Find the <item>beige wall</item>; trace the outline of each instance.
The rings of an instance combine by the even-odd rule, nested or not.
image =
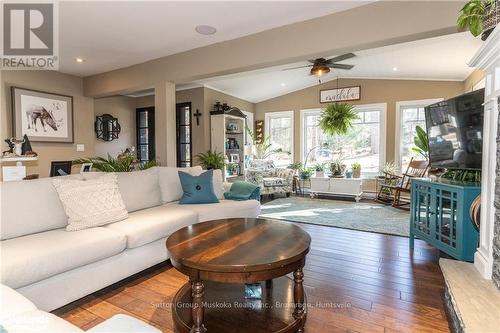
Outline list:
[[[476,70],[475,70],[468,76],[464,82],[464,92],[468,92],[472,91],[473,87],[478,83],[484,78],[484,73],[482,70],[478,69]]]
[[[228,103],[228,105],[237,107],[244,111],[254,113],[255,109],[255,104],[233,96],[211,89],[202,87],[178,91],[176,93],[176,103],[192,102],[192,113],[195,113],[198,109],[202,114],[199,126],[196,124],[196,120],[193,116],[192,123],[192,136],[193,162],[195,166],[198,162],[195,156],[210,149],[210,111],[212,111],[213,105],[218,101],[222,103]]]
[[[1,71],[0,122],[0,134],[2,151],[7,149],[4,139],[13,135],[11,127],[12,119],[11,87],[13,86],[53,93],[73,96],[74,134],[74,143],[41,143],[33,142],[32,147],[39,155],[38,161],[26,163],[28,174],[38,174],[42,177],[48,176],[51,161],[60,160],[71,160],[82,157],[94,155],[94,99],[83,96],[83,82],[81,78],[52,71]],[[85,145],[85,152],[76,152],[76,143]]]
[[[404,101],[439,98],[447,98],[462,94],[464,90],[464,82],[434,81],[392,80],[348,79],[341,79],[338,87],[361,86],[361,100],[351,102],[356,105],[364,104],[387,103],[387,119],[386,146],[386,161],[393,161],[395,154],[395,136],[396,120],[395,116],[396,112],[396,102],[400,101]],[[319,103],[319,91],[323,89],[332,89],[337,87],[337,81],[331,81],[326,83],[294,92],[265,101],[256,104],[255,108],[256,112],[256,119],[264,121],[266,112],[281,111],[294,111],[294,160],[300,160],[300,110],[304,109],[319,108],[325,107],[325,104]]]
[[[136,102],[135,98],[124,96],[113,96],[103,98],[95,99],[94,104],[94,112],[95,116],[106,114],[109,114],[118,119],[121,129],[119,136],[119,138],[109,142],[99,139],[95,135],[94,138],[95,156],[107,157],[109,153],[110,156],[115,157],[128,147],[136,146]]]

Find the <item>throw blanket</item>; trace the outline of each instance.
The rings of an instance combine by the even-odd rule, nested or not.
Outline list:
[[[260,201],[260,187],[254,184],[247,182],[241,181],[237,181],[232,184],[229,192],[225,192],[224,195],[225,199],[241,201],[254,199],[255,200]]]

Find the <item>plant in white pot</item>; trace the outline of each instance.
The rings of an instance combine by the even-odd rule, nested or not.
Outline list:
[[[353,178],[360,178],[361,176],[361,164],[357,162],[356,162],[351,165],[351,166],[353,174]]]
[[[314,167],[316,172],[315,175],[315,176],[320,178],[324,177],[324,168],[325,170],[324,164],[320,163],[316,163]]]

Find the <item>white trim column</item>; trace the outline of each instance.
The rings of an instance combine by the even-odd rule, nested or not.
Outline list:
[[[483,132],[483,157],[482,164],[481,197],[480,238],[480,244],[474,256],[474,264],[483,277],[491,280],[493,264],[493,244],[495,217],[496,210],[494,206],[495,196],[495,187],[497,156],[498,103],[500,93],[500,25],[494,31],[469,63],[470,66],[482,69],[486,74],[484,123]]]

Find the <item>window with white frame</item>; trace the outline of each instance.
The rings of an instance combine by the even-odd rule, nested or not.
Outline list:
[[[282,112],[270,112],[265,114],[265,127],[266,137],[269,136],[269,142],[271,145],[271,150],[281,150],[281,153],[273,153],[266,158],[272,159],[276,167],[285,167],[292,163],[293,159],[293,111],[284,111]]]
[[[416,127],[419,126],[426,131],[425,112],[425,106],[441,101],[443,99],[431,99],[429,100],[412,101],[402,102],[398,102],[396,108],[397,114],[396,119],[397,123],[396,140],[396,162],[400,166],[402,171],[406,170],[412,157],[415,158],[422,159],[424,157],[413,151],[414,143],[414,139],[416,135]]]
[[[354,162],[360,163],[362,167],[362,173],[366,176],[375,175],[379,173],[380,167],[384,163],[385,157],[385,120],[386,104],[377,104],[373,105],[361,105],[354,107],[360,118],[354,121],[352,127],[345,135],[332,137],[324,134],[318,125],[321,109],[303,110],[301,117],[301,147],[302,161],[308,166],[312,166],[316,163],[327,163],[339,158],[341,158],[349,169]]]

